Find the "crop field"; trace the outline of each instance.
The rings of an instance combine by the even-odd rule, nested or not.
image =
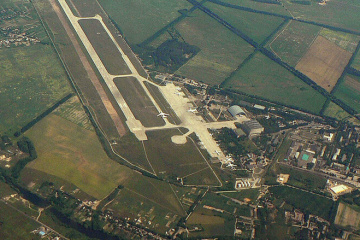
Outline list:
[[[132,77],[124,77],[122,78],[115,78],[114,82],[130,108],[136,119],[140,120],[142,124],[146,127],[150,127],[166,125],[164,121],[161,117],[157,117],[158,112],[155,106],[141,85],[136,78]]]
[[[127,178],[131,173],[128,169],[120,165],[107,157],[98,140],[95,132],[87,130],[58,116],[51,114],[31,128],[26,134],[34,143],[38,156],[36,160],[27,165],[27,168],[31,168],[37,170],[59,177],[68,181],[76,186],[86,193],[98,199],[101,199],[111,192],[121,181]]]
[[[310,1],[313,3],[310,5],[304,5],[292,3],[287,0],[281,0],[287,10],[289,10],[294,17],[301,19],[317,22],[332,26],[348,29],[359,32],[359,28],[360,16],[358,13],[360,12],[360,6],[358,1],[354,0],[332,1],[328,1],[325,5],[321,5],[314,1]]]
[[[236,91],[243,92],[248,94],[260,96],[267,99],[285,104],[302,108],[311,112],[318,113],[325,102],[326,99],[319,93],[296,77],[287,70],[260,53],[258,53],[238,71],[234,75],[227,84],[226,87],[231,88]]]
[[[181,131],[174,129],[170,130],[152,131],[147,133],[149,140],[145,141],[144,144],[148,158],[157,174],[166,176],[175,175],[178,177],[194,176],[197,181],[193,184],[198,184],[202,185],[207,184],[211,185],[214,184],[218,184],[213,172],[212,172],[203,156],[198,149],[194,142],[188,137],[187,139],[187,143],[180,145],[172,142],[171,137],[175,135],[182,135]],[[202,175],[199,173],[205,173]]]
[[[267,46],[268,49],[275,53],[278,57],[292,66],[295,66],[307,51],[310,46],[311,45],[321,29],[321,27],[300,22],[296,21],[292,21],[287,25],[286,25],[277,33]]]
[[[336,45],[336,44],[329,41],[325,38],[321,36],[318,36],[307,52],[299,62],[296,66],[296,69],[300,71],[306,75],[310,78],[316,83],[323,88],[329,92],[331,91],[342,74],[352,55],[352,54],[341,48]]]
[[[100,3],[112,20],[115,21],[121,30],[128,42],[132,45],[140,44],[148,38],[177,18],[182,15],[177,11],[185,9],[189,9],[193,6],[185,0],[123,0],[119,1],[105,0],[99,0]]]
[[[325,28],[324,28],[320,31],[319,35],[334,43],[343,49],[349,52],[353,53],[355,50],[360,39],[360,36],[342,32],[337,31],[333,31],[329,29]]]
[[[0,235],[2,239],[9,239],[26,240],[30,239],[39,240],[42,238],[38,235],[35,235],[30,232],[41,226],[40,224],[20,213],[6,204],[0,201],[0,220],[1,224],[0,231]]]
[[[187,43],[201,48],[200,52],[179,69],[176,73],[190,78],[210,84],[220,84],[230,73],[234,71],[243,60],[253,51],[253,47],[210,17],[202,12],[196,12],[191,17],[187,18],[178,24],[176,28]]]
[[[216,14],[244,33],[248,36],[253,39],[258,43],[260,43],[266,39],[284,20],[283,18],[256,13],[244,11],[237,9],[226,7],[209,2],[206,2],[205,6],[207,7]]]
[[[64,118],[88,130],[90,130],[94,131],[93,127],[88,117],[84,111],[83,107],[77,96],[75,96],[71,98],[66,102],[58,107],[54,112],[55,114]]]
[[[355,206],[350,205],[340,201],[334,223],[341,226],[345,227],[349,226],[353,228],[358,229],[360,228],[360,211],[359,207],[355,205]]]
[[[279,14],[287,16],[290,16],[289,12],[281,5],[279,4],[268,4],[250,0],[244,0],[240,1],[236,0],[221,0],[221,2],[228,3],[233,5],[238,6],[249,8],[256,10]]]
[[[355,76],[349,75],[347,75],[341,84],[340,84],[335,93],[335,96],[339,98],[339,99],[343,101],[355,110],[359,112],[360,112],[360,78]]]
[[[66,95],[72,91],[68,82],[64,71],[53,50],[50,46],[38,45],[26,47],[0,49],[0,71],[1,77],[0,86],[1,90],[0,99],[0,119],[1,123],[0,128],[0,132],[9,131],[13,132],[27,123],[43,112]]]
[[[79,23],[84,31],[95,50],[98,55],[109,73],[113,75],[131,74],[131,72],[123,58],[120,52],[117,48],[104,28],[98,20],[86,19],[88,20],[80,20]]]
[[[323,114],[326,116],[327,116],[338,119],[338,120],[342,120],[346,118],[348,118],[351,116],[348,113],[336,104],[332,102],[331,101],[325,110]]]

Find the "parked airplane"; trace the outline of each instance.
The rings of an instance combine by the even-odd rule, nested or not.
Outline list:
[[[161,112],[156,116],[160,117],[165,118],[168,116],[169,116],[169,114]]]
[[[188,112],[197,113],[198,112],[196,108],[190,108],[188,111]]]
[[[220,155],[221,152],[216,150],[215,149],[215,153],[218,155]]]
[[[175,92],[174,94],[178,95],[179,96],[183,95],[182,94],[181,92]]]
[[[233,170],[235,170],[236,165],[232,164],[233,163],[228,163],[227,166],[228,167],[232,169]]]

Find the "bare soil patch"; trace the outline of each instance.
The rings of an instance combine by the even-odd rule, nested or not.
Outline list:
[[[345,68],[349,61],[352,55],[351,53],[341,48],[334,43],[331,42],[322,36],[318,36],[314,42],[300,61],[296,66],[296,69],[303,73],[310,78],[321,87],[330,92],[333,88],[340,77]]]
[[[350,226],[356,229],[359,229],[360,223],[360,212],[357,211],[350,206],[346,204],[342,203],[340,203],[338,207],[337,213],[334,224],[340,225],[346,227],[346,226]]]

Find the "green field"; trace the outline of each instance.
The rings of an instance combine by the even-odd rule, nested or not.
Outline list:
[[[199,53],[179,69],[176,74],[182,75],[192,79],[210,84],[220,84],[229,74],[235,70],[238,66],[253,50],[251,46],[239,37],[227,29],[222,25],[204,13],[202,12],[197,12],[191,15],[193,16],[187,18],[178,24],[176,28],[184,39],[188,44],[197,46],[201,49]]]
[[[259,195],[259,193],[260,193],[258,188],[254,189],[245,189],[238,192],[229,192],[223,193],[221,194],[235,199],[237,199],[243,201],[247,198],[248,199],[250,199],[252,203],[254,203]]]
[[[113,41],[108,34],[100,22],[101,21],[90,19],[80,20],[79,23],[96,52],[99,57],[107,70],[109,74],[116,75],[131,74],[131,72],[122,56],[120,51],[117,48]]]
[[[275,198],[284,200],[287,203],[291,205],[295,208],[302,210],[306,213],[310,213],[321,217],[329,220],[330,214],[332,207],[335,203],[330,199],[300,190],[285,186],[277,186],[273,187],[270,187],[269,190],[273,194]]]
[[[17,192],[10,187],[10,186],[5,183],[1,181],[0,182],[0,198],[2,198],[6,196],[8,196],[12,194],[16,194]]]
[[[24,240],[35,239],[33,240],[41,239],[41,237],[30,232],[41,226],[40,224],[36,222],[32,219],[12,208],[8,205],[0,201],[0,224],[1,222],[0,233],[1,239],[11,239]]]
[[[40,44],[28,47],[0,49],[0,71],[1,77],[0,86],[1,90],[0,99],[0,132],[10,131],[13,132],[23,126],[43,112],[70,92],[71,90],[66,78],[65,72],[51,47]]]
[[[343,32],[333,31],[329,29],[325,28],[323,28],[320,32],[319,34],[327,39],[332,42],[344,49],[348,51],[353,53],[355,50],[360,39],[360,37],[359,36],[346,33]]]
[[[360,78],[355,76],[349,75],[348,74],[340,84],[336,90],[335,95],[337,97],[355,110],[359,112],[360,110]]]
[[[234,75],[228,82],[225,87],[231,88],[236,91],[258,96],[287,105],[299,107],[311,112],[318,113],[321,109],[326,100],[323,96],[289,72],[284,68],[260,53],[258,53],[238,71]]]
[[[284,20],[284,19],[277,17],[261,14],[244,11],[219,5],[209,2],[204,5],[216,14],[244,33],[248,36],[253,39],[258,43],[260,43],[266,39]]]
[[[151,131],[147,133],[149,140],[144,142],[144,144],[148,158],[156,173],[160,175],[169,176],[185,177],[190,175],[194,177],[193,181],[186,184],[213,185],[217,185],[218,181],[206,162],[206,161],[193,141],[188,136],[186,144],[176,144],[171,141],[171,137],[175,135],[183,135],[179,130],[173,129],[174,130]]]
[[[358,70],[359,72],[360,70],[360,51],[358,51],[352,64],[352,67]]]
[[[288,0],[283,0],[281,1],[286,8],[291,12],[294,17],[301,19],[318,22],[332,26],[348,29],[359,32],[360,13],[360,6],[358,0],[327,1],[326,5],[323,6],[318,4],[317,1],[310,1],[313,3],[310,5],[304,5],[292,3]]]
[[[144,82],[144,83],[148,90],[151,94],[163,112],[169,114],[168,119],[169,122],[173,124],[177,125],[181,123],[181,121],[176,114],[172,108],[163,95],[158,86],[149,82]]]
[[[229,3],[238,6],[250,8],[255,10],[264,11],[272,13],[281,14],[281,15],[290,16],[289,12],[287,12],[285,8],[281,5],[275,4],[268,4],[250,0],[244,0],[240,1],[236,0],[222,0],[222,2]]]
[[[128,42],[132,45],[139,44],[151,36],[181,15],[178,11],[184,9],[189,9],[193,6],[185,0],[123,0],[119,1],[107,0],[98,0],[111,19],[117,23]]]
[[[234,230],[235,220],[232,216],[226,217],[219,216],[220,213],[205,209],[200,206],[192,213],[186,224],[188,226],[194,225],[199,226],[199,225],[205,230],[201,232],[191,232],[189,237],[200,238],[218,236],[224,237],[227,236],[233,236]]]
[[[58,116],[51,114],[31,128],[26,134],[33,142],[37,151],[38,157],[36,160],[27,165],[27,168],[35,169],[61,178],[72,183],[86,193],[98,199],[102,198],[109,194],[120,182],[128,177],[132,173],[128,169],[118,164],[107,157],[98,140],[96,134]]]
[[[338,120],[342,120],[349,117],[351,115],[344,110],[336,104],[332,102],[330,102],[328,106],[326,108],[323,114],[326,116],[327,116],[338,119]]]
[[[124,77],[122,78],[115,78],[114,81],[121,94],[124,98],[127,104],[130,108],[136,119],[138,119],[145,127],[149,127],[162,126],[166,124],[163,119],[157,116],[158,112],[155,106],[150,98],[147,94],[142,86],[136,78],[132,77]]]
[[[286,25],[275,35],[273,39],[269,41],[267,48],[273,52],[280,58],[285,62],[293,66],[297,66],[296,65],[307,51],[311,45],[321,29],[321,27],[300,22],[296,21],[290,21],[288,25]]]
[[[88,130],[90,130],[94,131],[94,129],[88,117],[85,113],[82,105],[77,96],[75,96],[71,98],[66,102],[58,107],[54,112],[55,114],[64,118]]]

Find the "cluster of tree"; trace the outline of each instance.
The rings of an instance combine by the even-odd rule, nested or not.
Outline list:
[[[10,138],[6,135],[2,135],[4,136],[1,136],[0,141],[0,150],[5,150],[6,148],[6,146],[12,146],[12,142]]]
[[[197,47],[184,42],[177,39],[172,39],[164,42],[155,50],[153,54],[153,58],[156,64],[165,67],[168,71],[173,72],[175,71],[200,51],[200,48]]]
[[[37,154],[34,146],[30,139],[26,138],[28,137],[23,137],[22,139],[17,142],[17,144],[19,148],[22,152],[30,154],[29,155],[29,156],[25,158],[20,160],[12,167],[11,172],[13,178],[17,179],[20,175],[20,173],[28,163],[36,159],[37,158]]]
[[[71,93],[69,94],[56,103],[51,107],[41,114],[27,124],[14,134],[15,137],[19,137],[20,135],[28,130],[38,122],[44,118],[52,112],[58,107],[62,104],[64,103],[74,95],[75,94]]]

